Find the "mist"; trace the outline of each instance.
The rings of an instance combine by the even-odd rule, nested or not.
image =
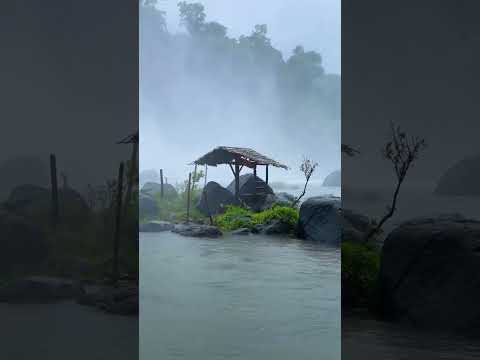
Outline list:
[[[270,32],[270,22],[280,12],[285,11],[285,6],[272,1],[261,4],[253,17],[237,16],[232,23],[220,22],[232,20],[232,13],[249,5],[230,1],[216,7],[207,1],[204,8],[187,3],[182,16],[178,10],[174,14],[172,2],[144,3],[140,10],[140,170],[162,168],[170,183],[184,180],[193,168],[189,164],[217,146],[230,146],[249,147],[289,166],[290,170],[272,169],[269,176],[272,181],[296,182],[303,178],[298,168],[304,155],[316,161],[319,166],[311,181],[320,181],[331,172],[340,168],[340,75],[331,71],[339,70],[338,56],[327,62],[319,51],[324,44],[311,49],[314,39],[297,31],[298,38],[293,39],[290,30],[295,28],[290,18],[289,31],[278,31]],[[227,184],[231,181],[232,175],[227,165],[208,169],[208,179]],[[299,28],[311,29],[319,22],[310,16],[304,18],[296,11]],[[340,11],[332,5],[330,14],[323,12],[321,16],[340,20]],[[340,35],[340,27],[332,25],[333,38]],[[209,14],[209,5],[216,15],[213,22]],[[339,53],[339,43],[328,54]],[[227,3],[229,7],[228,13],[222,13]],[[252,26],[252,18],[259,23]],[[180,20],[180,26],[171,25]],[[262,168],[258,176],[263,177]],[[309,13],[308,7],[302,11]]]

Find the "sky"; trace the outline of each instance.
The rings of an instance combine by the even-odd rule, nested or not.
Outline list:
[[[324,66],[327,72],[331,73],[340,74],[341,70],[341,0],[245,0],[241,1],[235,0],[204,0],[200,2],[204,5],[208,21],[218,21],[229,28],[229,36],[237,37],[243,34],[249,34],[256,24],[267,24],[273,46],[281,50],[285,58],[290,55],[295,46],[302,44],[307,50],[315,50],[323,56]],[[167,12],[167,25],[170,31],[180,31],[178,15],[177,0],[158,0],[158,7]]]

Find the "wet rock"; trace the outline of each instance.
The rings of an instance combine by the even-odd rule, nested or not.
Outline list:
[[[89,289],[87,288],[82,294],[77,297],[77,302],[82,305],[95,307],[109,313],[121,315],[137,315],[139,311],[139,307],[138,296],[139,294],[137,285],[123,284],[118,287],[108,286],[94,286]]]
[[[194,224],[176,224],[172,230],[172,232],[177,233],[184,236],[194,237],[198,237],[215,238],[219,237],[223,234],[217,227],[208,225]]]
[[[174,226],[172,223],[165,221],[149,221],[151,222],[144,223],[139,225],[139,231],[142,232],[159,232],[168,231],[172,230]]]
[[[25,218],[8,213],[0,216],[0,272],[6,274],[13,272],[17,269],[22,270],[35,270],[42,266],[48,257],[50,246],[44,233],[39,226],[31,223]]]
[[[442,328],[455,331],[473,331],[480,334],[480,272],[480,222],[457,216],[443,216],[435,218],[420,218],[402,224],[389,234],[383,245],[380,275],[380,292],[382,315],[388,319],[413,323],[416,327],[431,328]]]
[[[240,175],[239,184],[239,195],[242,202],[255,211],[260,211],[265,209],[265,205],[268,200],[267,195],[274,195],[274,193],[270,186],[267,184],[261,178],[257,177],[250,173],[249,174]],[[227,188],[232,194],[235,194],[235,181],[232,181]]]
[[[199,202],[197,207],[203,214],[208,216],[213,215],[221,214],[226,210],[226,206],[238,204],[233,194],[228,190],[217,183],[210,180],[204,188]]]
[[[357,243],[364,243],[366,235],[368,234],[373,227],[373,225],[371,221],[368,217],[348,209],[342,209],[341,213],[342,235],[342,241],[347,241]]]
[[[79,294],[80,290],[79,286],[72,281],[67,279],[48,277],[30,277],[21,279],[15,280],[0,288],[0,302],[15,303],[50,303],[73,298]]]
[[[303,202],[300,208],[299,221],[297,228],[297,232],[299,237],[307,240],[326,243],[333,245],[339,245],[341,241],[341,228],[340,205],[340,198],[329,196],[319,196],[310,198]]]
[[[337,171],[334,171],[325,177],[324,182],[323,180],[322,186],[335,187],[340,187],[341,185],[341,171],[339,170],[335,170]]]
[[[275,220],[270,223],[270,224],[266,225],[262,231],[262,233],[266,234],[267,235],[284,235],[290,233],[292,229],[291,225],[286,223],[279,220]]]
[[[281,206],[292,206],[296,199],[294,195],[284,192],[280,192],[276,194],[275,204]]]
[[[161,194],[161,184],[154,182],[146,182],[141,189],[141,193],[155,197]],[[174,186],[170,184],[165,184],[163,185],[164,189],[164,197],[168,199],[176,198],[178,195],[178,193]]]
[[[456,163],[443,174],[439,180],[434,192],[436,195],[449,196],[480,196],[480,155],[468,157]]]
[[[252,231],[248,228],[240,228],[231,232],[231,235],[249,235],[251,232]]]
[[[156,200],[151,196],[140,192],[139,197],[139,217],[142,218],[154,218],[158,216],[159,214],[159,208]]]

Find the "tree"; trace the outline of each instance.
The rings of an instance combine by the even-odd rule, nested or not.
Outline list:
[[[318,163],[313,161],[306,157],[305,156],[300,166],[300,170],[304,175],[306,180],[303,191],[299,196],[293,203],[293,206],[296,206],[304,195],[305,195],[307,186],[310,179],[315,170],[318,165]]]
[[[384,148],[382,149],[383,157],[392,164],[395,172],[396,180],[396,186],[392,198],[391,205],[387,208],[387,212],[380,221],[365,237],[365,242],[367,242],[371,237],[379,232],[386,221],[392,217],[396,209],[396,205],[401,186],[404,181],[409,170],[418,158],[420,153],[426,146],[425,139],[416,137],[409,136],[393,123],[391,123],[391,140],[387,142]]]
[[[195,35],[199,33],[203,28],[205,21],[206,16],[204,6],[200,3],[187,3],[186,1],[182,1],[178,3],[180,19],[182,25],[185,26],[190,35]]]

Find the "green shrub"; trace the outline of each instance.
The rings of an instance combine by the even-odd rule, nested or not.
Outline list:
[[[254,225],[261,224],[267,224],[274,220],[279,220],[290,225],[292,229],[296,226],[299,217],[299,213],[297,209],[291,207],[281,206],[277,206],[266,210],[262,212],[256,213],[253,216],[253,221]]]
[[[222,230],[229,231],[235,230],[241,228],[252,228],[256,225],[263,224],[267,224],[274,220],[279,220],[290,225],[293,230],[298,221],[298,210],[290,207],[278,206],[256,213],[250,210],[237,206],[227,206],[226,212],[215,217],[215,224],[221,228]]]
[[[378,276],[380,265],[380,256],[379,251],[374,248],[367,245],[356,244],[349,242],[343,242],[341,246],[341,276],[342,298],[342,304],[351,307],[369,305],[373,302],[377,293]]]

